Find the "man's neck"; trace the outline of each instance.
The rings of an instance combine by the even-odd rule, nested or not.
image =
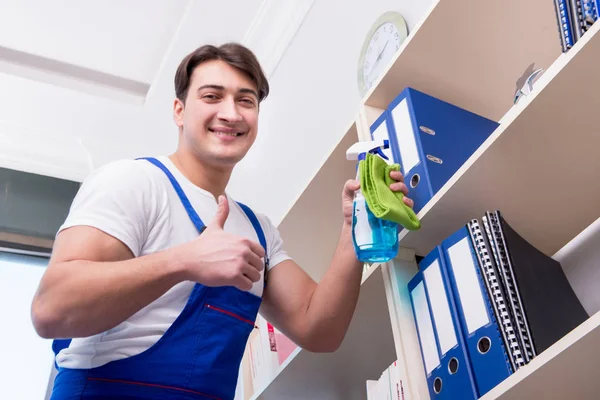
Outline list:
[[[227,169],[220,168],[216,168],[201,162],[194,155],[179,151],[169,155],[169,158],[182,174],[195,185],[211,193],[217,199],[219,195],[223,194],[230,178],[232,171]]]

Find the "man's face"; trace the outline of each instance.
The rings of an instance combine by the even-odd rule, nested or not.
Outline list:
[[[215,166],[231,168],[244,157],[256,138],[258,122],[258,103],[257,88],[247,76],[235,68],[220,60],[214,60],[199,64],[193,72],[185,104],[176,98],[174,110],[175,121],[182,131],[182,144],[188,148],[203,161]]]

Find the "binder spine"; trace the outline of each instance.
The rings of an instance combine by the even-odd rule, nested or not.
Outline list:
[[[580,39],[584,32],[584,24],[582,8],[581,0],[569,0],[569,12],[573,33],[574,42],[576,42]]]
[[[521,299],[516,286],[516,281],[512,270],[510,267],[507,253],[505,243],[502,236],[499,221],[495,213],[491,213],[487,212],[483,220],[484,225],[497,265],[503,276],[506,290],[510,301],[515,323],[517,326],[523,352],[524,362],[527,363],[535,356],[535,350],[532,344],[531,335],[524,311]]]
[[[582,0],[582,19],[584,32],[585,31],[589,30],[594,23],[598,18],[598,0]]]
[[[494,310],[505,345],[510,354],[510,361],[513,371],[515,371],[525,364],[523,353],[517,334],[515,332],[514,325],[506,301],[501,284],[495,269],[485,241],[485,238],[478,221],[474,219],[468,223],[469,232],[474,245],[484,281],[490,298],[494,306]]]
[[[568,0],[554,0],[555,9],[561,42],[563,52],[565,52],[573,46],[575,42],[569,13]]]

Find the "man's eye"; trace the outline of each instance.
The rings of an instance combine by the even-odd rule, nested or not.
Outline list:
[[[245,98],[240,100],[242,101],[242,102],[247,104],[250,105],[254,105],[254,101],[251,99]]]
[[[213,94],[206,94],[208,95],[204,95],[203,98],[211,100],[215,100],[219,98],[215,95]]]

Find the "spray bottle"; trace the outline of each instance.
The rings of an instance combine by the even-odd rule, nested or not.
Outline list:
[[[353,207],[352,234],[354,247],[358,260],[365,263],[386,262],[394,258],[398,251],[398,224],[394,222],[377,218],[370,210],[361,189],[355,192]],[[389,140],[374,140],[356,143],[347,150],[346,157],[349,160],[357,160],[357,172],[356,179],[360,182],[360,171],[358,167],[361,160],[365,159],[368,152],[378,155],[387,160],[387,156],[383,153],[382,149],[389,148]]]

